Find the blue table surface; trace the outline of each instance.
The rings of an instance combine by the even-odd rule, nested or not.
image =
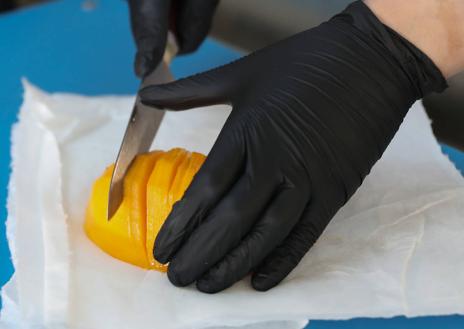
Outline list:
[[[3,204],[0,209],[0,287],[7,281],[13,273],[5,232],[7,186],[10,168],[10,132],[22,100],[22,88],[19,78],[26,77],[33,83],[48,91],[64,91],[90,95],[107,94],[134,94],[139,83],[132,73],[132,61],[134,50],[129,28],[127,6],[124,1],[104,0],[94,1],[96,7],[92,10],[84,9],[85,0],[64,0],[57,2],[28,8],[14,13],[0,15],[0,198]],[[423,328],[464,328],[464,316],[446,316],[444,317],[425,317],[409,319],[398,317],[390,319],[355,319],[347,321],[312,321],[309,328]],[[176,77],[185,76],[223,64],[239,57],[239,53],[208,39],[195,54],[177,58],[171,66]],[[444,150],[457,165],[464,172],[464,154],[445,146]]]

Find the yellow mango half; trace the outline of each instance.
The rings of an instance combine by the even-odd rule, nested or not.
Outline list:
[[[167,152],[159,151],[138,155],[132,164],[124,180],[124,196],[121,205],[110,221],[106,219],[108,200],[109,187],[114,165],[109,166],[102,175],[95,181],[88,204],[84,226],[87,236],[101,249],[115,258],[146,269],[167,270],[167,266],[157,263],[153,256],[153,248],[156,237],[160,229],[170,212],[174,203],[180,199],[204,161],[205,155],[176,148]]]

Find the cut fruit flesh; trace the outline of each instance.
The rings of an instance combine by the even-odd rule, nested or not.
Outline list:
[[[104,251],[112,256],[121,260],[143,268],[167,271],[167,266],[159,263],[153,258],[153,248],[156,237],[160,229],[170,212],[174,203],[181,199],[185,191],[204,161],[205,156],[196,152],[191,153],[178,148],[165,152],[159,151],[138,155],[131,166],[124,180],[124,198],[119,208],[109,222],[106,218],[109,187],[114,166],[109,166],[100,178],[95,181],[86,214],[84,229],[89,238]]]
[[[85,230],[90,239],[94,242],[102,249],[114,257],[144,268],[148,268],[148,262],[146,256],[146,232],[146,182],[158,157],[160,156],[160,152],[139,155],[134,161],[127,174],[124,181],[124,197],[120,206],[115,214],[109,222],[106,218],[110,182],[114,166],[108,167],[100,178],[95,183],[93,188],[92,195],[87,212],[85,226]]]
[[[175,178],[178,173],[178,168],[188,156],[188,152],[181,149],[172,149],[162,158],[157,162],[148,181],[147,188],[147,201],[150,206],[147,209],[147,233],[146,246],[148,253],[148,260],[150,265],[155,267],[159,270],[166,270],[166,266],[159,263],[154,259],[153,252],[156,236],[171,210],[171,206],[169,201],[170,197],[169,192]]]

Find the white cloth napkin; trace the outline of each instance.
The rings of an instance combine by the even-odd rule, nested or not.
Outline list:
[[[165,275],[155,271],[145,271],[112,258],[101,251],[86,238],[82,228],[85,209],[92,183],[115,158],[133,102],[133,97],[89,97],[66,94],[47,94],[25,82],[25,97],[12,138],[12,172],[9,189],[7,230],[16,271],[12,280],[2,289],[3,306],[0,328],[141,329],[149,328],[180,329],[241,327],[251,329],[272,328],[295,329],[304,327],[308,319],[345,319],[353,317],[385,317],[403,314],[409,316],[464,313],[464,179],[441,151],[431,131],[429,121],[420,103],[414,105],[394,140],[355,195],[330,223],[323,235],[288,278],[277,287],[265,293],[252,290],[247,279],[218,294],[210,295],[197,292],[193,287],[177,288],[170,285]],[[225,105],[166,115],[153,148],[167,149],[177,146],[205,153],[209,151],[230,110]]]

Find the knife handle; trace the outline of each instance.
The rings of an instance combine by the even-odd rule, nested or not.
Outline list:
[[[177,0],[171,0],[171,6],[169,14],[169,24],[167,38],[166,47],[165,52],[163,56],[163,61],[169,66],[171,61],[178,53],[179,49],[176,37],[177,33],[176,22],[176,13],[178,12],[178,8],[179,4]]]
[[[168,31],[166,47],[163,57],[163,61],[169,66],[172,60],[177,54],[179,50],[178,44],[174,33],[171,29]]]

